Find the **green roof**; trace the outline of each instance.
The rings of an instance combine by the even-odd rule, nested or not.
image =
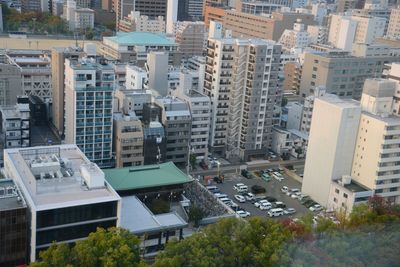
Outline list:
[[[117,43],[120,45],[151,45],[149,46],[175,45],[175,42],[170,39],[167,38],[165,34],[161,33],[143,32],[117,32],[116,36],[108,37],[104,37],[104,39],[108,39]]]
[[[192,181],[192,178],[183,173],[179,168],[177,168],[173,162],[168,162],[160,164],[132,167],[108,169],[103,169],[107,182],[117,191],[131,190],[170,185],[187,183]]]

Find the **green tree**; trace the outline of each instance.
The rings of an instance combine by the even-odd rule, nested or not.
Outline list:
[[[190,154],[190,164],[193,170],[194,168],[195,170],[196,162],[196,155],[192,154]]]
[[[200,207],[196,206],[192,205],[194,206],[191,206],[188,213],[189,221],[194,223],[195,227],[198,227],[200,220],[204,217],[204,213],[202,209]]]
[[[73,256],[72,258],[72,253],[70,247],[66,244],[59,244],[53,243],[48,249],[39,253],[40,262],[36,262],[31,264],[30,266],[33,267],[55,267],[64,266],[71,267],[73,266],[72,262]]]
[[[94,36],[94,34],[92,30],[91,29],[87,29],[89,30],[86,30],[85,34],[85,38],[88,40],[92,40]]]

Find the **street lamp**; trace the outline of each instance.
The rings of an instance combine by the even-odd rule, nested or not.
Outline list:
[[[217,165],[218,179],[220,176],[220,163],[221,162],[217,161]]]

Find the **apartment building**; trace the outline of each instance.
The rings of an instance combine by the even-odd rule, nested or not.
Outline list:
[[[327,27],[323,26],[315,25],[310,25],[307,27],[307,31],[311,40],[311,43],[318,44],[325,44],[327,41],[328,35],[327,31],[328,33]]]
[[[118,22],[118,30],[122,32],[130,32],[134,31],[143,32],[165,32],[165,22],[163,16],[159,16],[155,18],[149,18],[149,16],[141,15],[139,11],[131,11],[129,14]]]
[[[1,178],[0,183],[0,218],[2,218],[0,222],[0,231],[1,235],[0,244],[0,265],[6,267],[12,267],[24,265],[29,262],[28,257],[28,229],[29,229],[27,221],[28,215],[28,211],[26,203],[21,193],[15,184],[13,180]]]
[[[116,21],[117,23],[125,17],[129,15],[133,11],[138,12],[142,15],[147,16],[152,19],[161,16],[165,18],[167,13],[167,0],[112,0],[112,9],[116,14]]]
[[[392,110],[393,114],[398,115],[400,115],[400,63],[399,63],[394,62],[387,66],[388,68],[384,73],[385,78],[389,79],[388,80],[396,82],[397,84],[395,92],[393,96],[393,103]]]
[[[283,86],[284,91],[296,93],[296,94],[300,91],[301,71],[302,67],[300,63],[301,62],[287,62],[283,67],[283,73],[284,77]]]
[[[305,30],[304,24],[301,23],[301,20],[298,20],[293,26],[293,30],[287,29],[285,29],[281,36],[278,43],[282,44],[283,49],[289,50],[297,48],[304,48],[308,46],[311,42],[311,39],[308,32],[306,31]]]
[[[115,103],[114,107],[116,112],[120,112],[126,114],[130,114],[128,113],[134,112],[136,116],[140,119],[142,119],[143,113],[143,109],[144,105],[152,102],[152,94],[150,90],[142,90],[138,89],[134,90],[130,89],[125,89],[119,88],[121,89],[116,90],[114,95]]]
[[[0,106],[7,105],[13,105],[17,103],[17,96],[23,94],[22,85],[22,81],[21,70],[18,66],[11,64],[0,63]]]
[[[307,133],[309,133],[311,128],[312,114],[313,114],[315,99],[319,98],[325,95],[326,93],[326,88],[324,86],[320,86],[316,87],[312,95],[305,97],[303,107],[301,120],[300,131]]]
[[[209,28],[210,24],[211,21],[218,22],[222,24],[224,20],[225,15],[225,11],[229,9],[225,6],[217,5],[206,5],[204,8],[204,22],[207,29]]]
[[[191,136],[191,131],[192,117],[187,103],[177,98],[167,97],[155,98],[155,104],[162,108],[162,116],[159,121],[165,126],[166,147],[165,160],[168,161],[173,161],[176,165],[186,166],[188,161]]]
[[[352,56],[347,52],[330,50],[326,52],[306,52],[305,54],[300,86],[300,96],[305,97],[313,94],[314,88],[321,85],[326,87],[327,93],[336,94],[341,97],[349,98],[360,99],[365,79],[373,77],[381,77],[384,64],[397,61],[399,57],[394,57],[390,55],[380,56]]]
[[[28,103],[19,103],[13,106],[0,106],[1,120],[1,142],[4,148],[30,147],[30,111]]]
[[[63,48],[53,48],[51,52],[51,68],[52,90],[52,112],[53,124],[56,128],[60,137],[64,138],[64,113],[65,105],[64,107],[65,79],[65,59],[76,60],[80,57],[84,56],[84,51],[80,48],[75,48],[71,47]]]
[[[400,8],[393,8],[395,9],[391,9],[390,17],[387,29],[387,37],[395,39],[399,39],[400,35]]]
[[[350,175],[352,160],[358,127],[360,119],[361,109],[359,105],[356,101],[352,100],[341,99],[337,96],[333,95],[326,95],[319,98],[315,99],[314,103],[312,120],[304,172],[304,176],[302,186],[302,193],[309,195],[314,200],[326,207],[328,203],[331,181],[339,179],[344,175]]]
[[[112,113],[113,103],[112,96],[114,89],[114,71],[112,66],[102,59],[98,62],[94,59],[83,58],[77,62],[65,59],[65,142],[71,144],[75,144],[79,147],[89,160],[93,161],[101,167],[113,166],[112,153],[112,132],[113,126]]]
[[[306,26],[311,25],[315,25],[318,23],[314,21],[314,16],[311,14],[299,13],[287,11],[273,12],[271,16],[262,16],[234,10],[226,10],[223,22],[223,26],[224,30],[229,30],[232,32],[232,36],[236,38],[244,38],[242,37],[257,38],[278,41],[286,29],[292,29],[294,24],[299,20]]]
[[[126,89],[144,89],[146,86],[148,82],[147,71],[144,69],[136,66],[132,64],[127,64],[125,68],[126,72],[125,80],[125,85]]]
[[[147,59],[147,55],[150,51],[167,52],[169,60],[167,64],[176,66],[181,64],[181,56],[178,50],[178,46],[174,41],[174,40],[167,38],[166,34],[146,32],[118,32],[115,36],[103,38],[103,42],[100,47],[100,53],[104,55],[105,57],[122,62],[127,62],[132,63],[142,68]]]
[[[115,153],[115,167],[120,168],[124,167],[137,166],[143,165],[144,161],[143,152],[143,136],[142,123],[136,116],[133,112],[129,113],[130,114],[116,113],[113,114],[113,149]]]
[[[71,0],[67,0],[66,4],[64,7],[63,17],[67,20],[70,32],[71,31],[80,31],[88,29],[93,29],[94,27],[94,21],[95,13],[93,9],[87,8],[79,7],[75,1]]]
[[[178,50],[182,53],[182,57],[185,61],[194,56],[202,56],[205,49],[206,43],[206,38],[207,34],[204,22],[196,21],[198,22],[183,21],[185,22],[178,22],[175,27],[175,40],[178,45]]]
[[[253,155],[263,155],[271,144],[272,136],[272,126],[279,123],[279,112],[277,108],[280,104],[282,99],[281,80],[279,74],[281,46],[272,41],[254,39],[211,38],[207,42],[207,54],[204,85],[204,93],[211,98],[211,122],[209,143],[211,151],[229,157],[239,157],[246,160]]]
[[[54,241],[70,244],[77,240],[86,238],[89,234],[96,231],[97,227],[105,228],[119,226],[121,205],[119,196],[109,184],[105,181],[103,172],[97,165],[89,161],[76,145],[61,145],[57,146],[41,146],[37,147],[8,149],[4,150],[4,170],[6,177],[10,177],[18,187],[29,208],[27,218],[29,224],[28,239],[30,250],[29,258],[31,263],[36,260],[39,252],[47,249]]]
[[[352,10],[356,8],[357,0],[338,0],[337,3],[337,7],[336,11],[339,13],[341,13]]]
[[[144,147],[143,151],[144,157],[144,165],[153,164],[157,164],[161,162],[166,162],[166,147],[167,141],[165,133],[165,129],[161,123],[157,121],[153,121],[143,126],[144,142]]]

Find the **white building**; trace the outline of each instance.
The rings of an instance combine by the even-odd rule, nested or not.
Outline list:
[[[357,15],[353,15],[351,18],[352,20],[357,22],[357,29],[355,34],[353,43],[359,43],[370,44],[374,42],[377,37],[383,37],[386,23],[386,18],[380,17],[367,16]]]
[[[311,126],[311,121],[313,113],[315,99],[324,96],[326,93],[326,88],[322,86],[320,86],[315,88],[314,93],[314,94],[307,97],[304,100],[302,115],[300,130],[300,131],[304,132],[309,133]]]
[[[76,31],[89,29],[93,29],[94,27],[94,18],[95,14],[94,10],[87,8],[85,8],[77,7],[76,2],[72,0],[67,0],[67,2],[63,15],[66,20],[67,20],[69,27],[70,31]]]
[[[120,225],[120,214],[121,206],[120,197],[106,181],[102,170],[95,164],[90,162],[76,145],[62,145],[58,146],[51,146],[8,149],[4,150],[4,170],[6,177],[12,178],[16,183],[29,207],[29,214],[28,218],[30,229],[28,238],[30,249],[29,260],[34,263],[39,251],[47,249],[54,241],[69,244],[85,238],[98,227],[107,228]]]
[[[311,43],[316,44],[325,44],[327,41],[328,36],[327,29],[325,26],[312,25],[308,25],[307,30],[307,31],[309,34],[310,39]]]
[[[143,108],[144,104],[148,104],[152,103],[152,92],[149,90],[117,89],[114,94],[115,98],[114,108],[115,112],[119,112],[127,114],[134,112],[139,119],[142,119],[143,112]]]
[[[397,83],[395,92],[393,98],[393,105],[392,110],[395,115],[400,115],[400,63],[391,63],[389,69],[385,75],[389,80],[394,81]]]
[[[392,11],[391,12],[388,27],[387,32],[387,36],[390,37],[388,38],[399,39],[400,35],[400,8],[394,8],[390,10]]]
[[[339,179],[344,175],[349,175],[351,172],[352,161],[360,117],[361,109],[358,103],[354,101],[341,99],[334,95],[326,95],[315,100],[310,133],[302,187],[302,192],[306,194],[323,206],[327,207],[331,181]]]
[[[112,166],[112,130],[113,126],[112,113],[112,97],[114,89],[114,68],[103,60],[97,63],[94,59],[86,59],[84,58],[76,62],[66,59],[65,64],[65,142],[71,144],[76,144],[89,159],[102,167]]]
[[[1,120],[1,138],[5,148],[9,148],[30,147],[30,109],[28,104],[17,103],[15,106],[0,106]]]
[[[175,23],[177,22],[178,14],[178,10],[179,0],[167,0],[167,7],[166,26],[166,32],[170,34],[173,34],[174,32]]]
[[[131,64],[127,64],[126,67],[126,74],[125,78],[126,80],[125,85],[126,89],[144,89],[146,85],[147,81],[147,74],[146,70]]]
[[[283,32],[281,37],[279,41],[279,43],[281,43],[283,47],[284,48],[288,50],[296,48],[304,48],[308,46],[311,42],[309,34],[305,29],[304,24],[301,23],[301,20],[298,20],[295,24],[294,22],[293,30],[289,30],[287,29]]]
[[[166,27],[163,15],[155,18],[150,18],[144,15],[140,15],[140,11],[131,11],[129,15],[123,19],[120,20],[118,25],[119,31],[129,32],[133,31],[142,32],[165,32],[165,27]]]
[[[301,103],[297,102],[289,102],[286,106],[287,110],[287,114],[286,129],[290,130],[292,129],[299,130],[301,125],[302,120],[302,116],[304,107]]]
[[[319,25],[322,25],[328,13],[328,8],[326,4],[327,3],[316,3],[312,4],[311,12],[314,16],[315,21],[317,21]]]

